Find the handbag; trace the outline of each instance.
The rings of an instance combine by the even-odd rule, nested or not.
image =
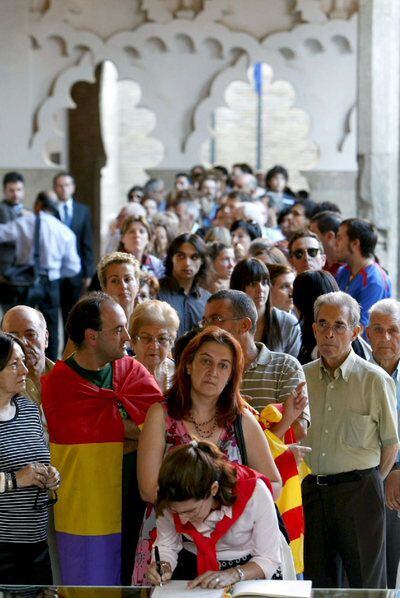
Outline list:
[[[4,283],[10,286],[21,287],[28,287],[33,286],[36,282],[35,270],[33,265],[15,265],[7,267],[3,274]]]
[[[247,452],[245,442],[243,431],[242,422],[242,414],[240,413],[236,418],[234,422],[234,431],[238,447],[240,453],[241,459],[242,464],[247,466],[248,464]]]

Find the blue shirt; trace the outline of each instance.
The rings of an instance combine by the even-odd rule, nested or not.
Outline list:
[[[396,369],[391,375],[392,378],[395,384],[396,389],[397,411],[397,416],[399,436],[400,436],[400,362],[399,362]],[[369,361],[374,364],[379,365],[375,360],[371,354]],[[400,450],[398,453],[397,461],[400,465]]]
[[[370,265],[360,270],[355,277],[351,279],[351,269],[347,264],[341,267],[336,274],[336,278],[339,288],[353,297],[361,305],[361,323],[365,328],[368,324],[369,320],[368,310],[378,301],[385,298],[390,298],[392,295],[392,287],[390,278],[380,265],[374,262]]]
[[[177,335],[178,338],[188,331],[197,326],[203,317],[206,303],[211,294],[208,291],[194,284],[187,295],[174,278],[166,276],[160,280],[160,287],[158,299],[166,302],[177,311],[179,317],[180,323]]]

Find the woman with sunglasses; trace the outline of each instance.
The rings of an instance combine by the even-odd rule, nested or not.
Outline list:
[[[156,380],[162,392],[165,393],[171,386],[175,368],[174,363],[170,357],[171,349],[179,327],[179,318],[176,311],[166,302],[155,300],[149,300],[136,306],[129,323],[129,330],[132,345],[136,359],[146,367]]]
[[[158,476],[164,456],[172,447],[187,444],[194,439],[207,440],[216,444],[230,461],[242,463],[244,459],[240,446],[240,437],[244,438],[241,445],[246,447],[248,465],[270,479],[275,495],[279,495],[281,487],[281,478],[272,457],[269,446],[261,427],[252,413],[246,408],[240,393],[240,386],[244,365],[243,355],[239,344],[228,332],[211,325],[188,342],[181,355],[172,386],[166,395],[166,402],[150,408],[139,440],[138,459],[138,478],[140,491],[143,499],[154,505],[157,496]],[[137,547],[134,575],[134,584],[144,584],[150,557],[150,549],[155,536],[155,511],[148,509],[142,526],[142,536]]]
[[[230,288],[244,292],[253,299],[258,313],[257,329],[255,335],[255,341],[262,342],[272,351],[287,353],[295,357],[299,354],[301,343],[301,331],[296,317],[291,314],[272,306],[270,276],[267,266],[255,257],[241,261],[236,264],[231,277]]]
[[[52,574],[47,540],[48,506],[54,504],[56,497],[49,497],[49,491],[57,490],[60,483],[60,476],[57,470],[50,465],[50,456],[43,432],[40,414],[37,405],[23,395],[28,371],[25,364],[25,355],[22,343],[11,334],[0,333],[0,580],[2,584],[29,585],[52,585]]]

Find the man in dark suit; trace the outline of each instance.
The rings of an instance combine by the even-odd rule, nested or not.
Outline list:
[[[76,201],[73,197],[75,190],[75,181],[71,174],[64,172],[60,172],[53,178],[53,187],[58,199],[58,211],[60,220],[70,228],[75,233],[77,240],[77,248],[79,256],[81,260],[81,272],[76,276],[69,278],[63,278],[61,281],[61,305],[64,327],[66,323],[69,312],[84,291],[89,287],[94,270],[93,241],[93,236],[91,220],[91,215],[88,207]]]
[[[23,214],[24,209],[23,204],[25,192],[24,177],[18,172],[7,172],[3,178],[3,194],[4,199],[0,203],[0,224],[4,224],[16,219]],[[0,302],[4,312],[18,303],[20,291],[18,287],[4,283],[0,283]],[[16,253],[15,242],[0,243],[0,278],[9,267],[15,264]]]

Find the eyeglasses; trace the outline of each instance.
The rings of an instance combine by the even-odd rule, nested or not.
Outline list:
[[[332,325],[327,322],[328,321],[323,320],[316,322],[316,327],[319,333],[325,333],[331,330],[336,334],[338,335],[342,335],[346,333],[346,332],[350,327],[344,323],[336,322]]]
[[[309,257],[315,258],[321,250],[318,248],[306,248],[304,249],[298,249],[292,252],[291,251],[292,256],[296,258],[297,259],[302,259],[305,254],[306,253],[307,253]]]
[[[200,327],[205,327],[209,325],[217,325],[226,321],[231,321],[240,320],[244,318],[242,317],[234,317],[224,318],[224,317],[217,314],[214,314],[207,318],[203,318],[199,323]]]
[[[136,334],[135,339],[143,343],[144,345],[148,345],[152,343],[156,343],[160,346],[167,346],[171,341],[172,340],[170,336],[164,336],[156,337],[149,335],[145,334],[147,335],[137,335]]]
[[[58,497],[56,490],[49,490],[38,488],[37,491],[33,507],[33,510],[38,511],[42,511],[57,503]],[[48,498],[43,502],[39,505],[39,496],[43,492],[49,493]]]

